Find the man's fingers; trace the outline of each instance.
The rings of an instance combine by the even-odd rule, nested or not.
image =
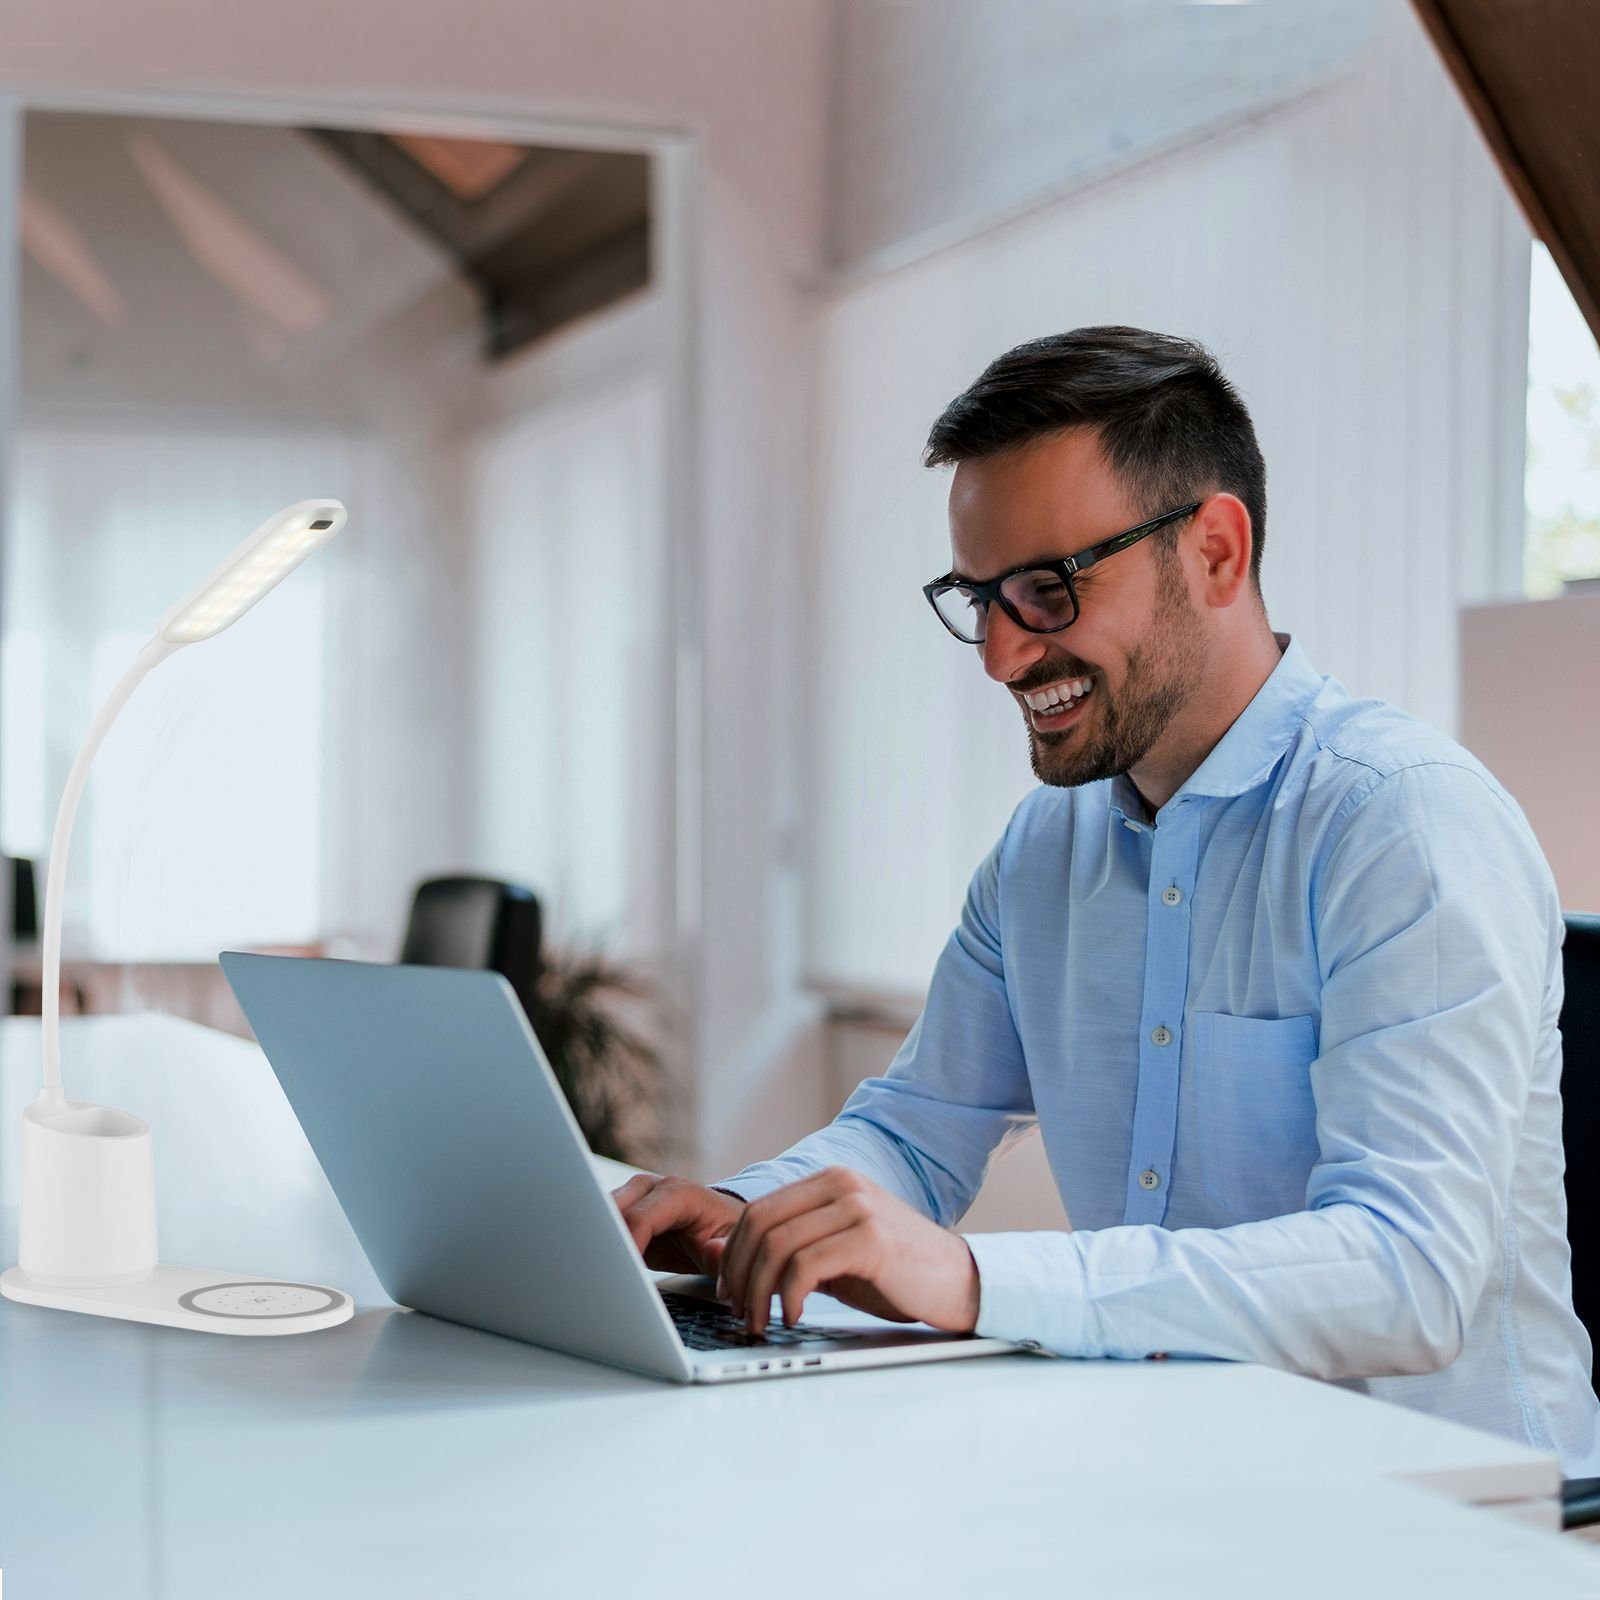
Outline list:
[[[676,1177],[641,1174],[613,1193],[633,1242],[650,1268],[671,1272],[704,1273],[721,1255],[720,1243],[714,1252],[711,1247],[732,1224],[743,1202]]]
[[[637,1172],[611,1193],[620,1202],[626,1197],[633,1198],[663,1180],[663,1175],[649,1172]]]
[[[801,1319],[806,1298],[823,1284],[850,1274],[869,1274],[860,1254],[863,1241],[859,1230],[847,1229],[826,1236],[799,1249],[789,1260],[777,1284],[786,1323],[793,1324]]]
[[[748,1274],[741,1282],[728,1284],[735,1305],[744,1307],[747,1324],[753,1332],[761,1332],[769,1319],[771,1298],[780,1280],[796,1253],[817,1241],[852,1225],[856,1218],[840,1202],[834,1201],[795,1217],[767,1231],[752,1257]]]
[[[638,1173],[612,1192],[612,1198],[624,1214],[655,1186],[663,1181],[660,1175],[648,1173]]]
[[[729,1238],[721,1269],[723,1281],[731,1291],[735,1284],[743,1286],[748,1276],[751,1262],[767,1231],[798,1216],[826,1205],[844,1193],[857,1191],[865,1187],[866,1180],[848,1169],[830,1168],[777,1190],[749,1204],[741,1215]],[[744,1302],[734,1295],[734,1303],[738,1305]]]
[[[659,1180],[655,1185],[644,1192],[623,1210],[624,1220],[637,1247],[643,1255],[654,1240],[697,1218],[702,1209],[698,1193],[691,1185]]]
[[[649,1225],[641,1223],[640,1208],[644,1200],[663,1180],[658,1174],[639,1173],[612,1192],[612,1197],[619,1210],[636,1246],[642,1253],[650,1238],[648,1231],[640,1231]]]

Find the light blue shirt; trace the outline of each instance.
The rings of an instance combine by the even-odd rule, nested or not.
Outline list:
[[[946,1227],[960,1221],[996,1152],[1037,1124],[1073,1230],[967,1235],[982,1285],[978,1331],[1071,1356],[1137,1358],[1160,1352],[1256,1361],[1325,1379],[1558,1452],[1569,1476],[1600,1474],[1590,1343],[1571,1308],[1560,1103],[1561,914],[1550,872],[1521,811],[1478,761],[1436,731],[1382,702],[1354,700],[1280,635],[1286,653],[1252,703],[1151,823],[1127,778],[1030,792],[972,881],[960,923],[939,958],[924,1011],[885,1076],[864,1081],[831,1125],[726,1183],[747,1199],[835,1163],[857,1169]]]

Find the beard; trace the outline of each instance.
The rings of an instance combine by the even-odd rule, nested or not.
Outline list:
[[[1178,559],[1162,557],[1155,612],[1144,644],[1130,653],[1124,682],[1113,697],[1103,678],[1096,678],[1087,717],[1075,726],[1056,733],[1039,733],[1023,709],[1030,737],[1030,761],[1037,780],[1049,786],[1074,787],[1125,774],[1146,756],[1200,683],[1204,652],[1200,623],[1191,603]]]

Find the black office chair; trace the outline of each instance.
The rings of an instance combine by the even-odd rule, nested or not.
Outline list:
[[[9,859],[12,877],[12,940],[19,946],[37,945],[40,935],[35,865],[31,858],[0,858],[0,864]],[[10,1014],[36,1016],[42,1013],[42,991],[38,978],[20,979],[13,977],[9,999]],[[86,988],[81,983],[64,976],[62,983],[63,1009],[70,1009],[81,1015],[89,1010]]]
[[[14,944],[33,944],[39,936],[35,871],[33,861],[26,858],[10,858],[12,877],[12,919],[11,936]],[[13,1015],[36,1014],[42,1009],[38,984],[13,978],[11,985],[9,1011]]]
[[[415,891],[400,959],[404,963],[498,971],[506,977],[530,1016],[541,951],[541,916],[539,902],[531,890],[519,884],[474,876],[447,876],[421,882]]]
[[[19,943],[29,943],[39,940],[39,928],[35,863],[29,858],[12,858],[12,936]]]
[[[1563,1100],[1563,1143],[1567,1155],[1565,1179],[1574,1309],[1596,1346],[1600,1348],[1600,1175],[1595,1162],[1583,1158],[1583,1152],[1597,1147],[1596,1132],[1600,1127],[1600,915],[1567,914],[1563,964],[1565,995],[1560,1021],[1563,1044],[1561,1091]],[[1563,1526],[1567,1528],[1600,1524],[1600,1478],[1567,1480],[1563,1490]]]

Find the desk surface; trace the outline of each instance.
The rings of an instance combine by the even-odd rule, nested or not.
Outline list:
[[[1267,1369],[1216,1363],[1094,1363],[1011,1357],[697,1389],[666,1385],[393,1308],[376,1282],[258,1049],[165,1017],[68,1019],[62,1033],[68,1092],[144,1115],[154,1128],[164,1260],[332,1282],[353,1292],[361,1309],[343,1328],[284,1340],[233,1340],[0,1304],[0,1556],[12,1600],[207,1596],[690,1593],[748,1583],[759,1594],[996,1593],[1071,1580],[1095,1596],[1159,1582],[1169,1594],[1299,1594],[1600,1595],[1600,1562],[1591,1550],[1457,1503],[1548,1501],[1560,1481],[1553,1461],[1507,1441]],[[0,1253],[14,1252],[17,1116],[37,1082],[37,1020],[0,1021]]]

